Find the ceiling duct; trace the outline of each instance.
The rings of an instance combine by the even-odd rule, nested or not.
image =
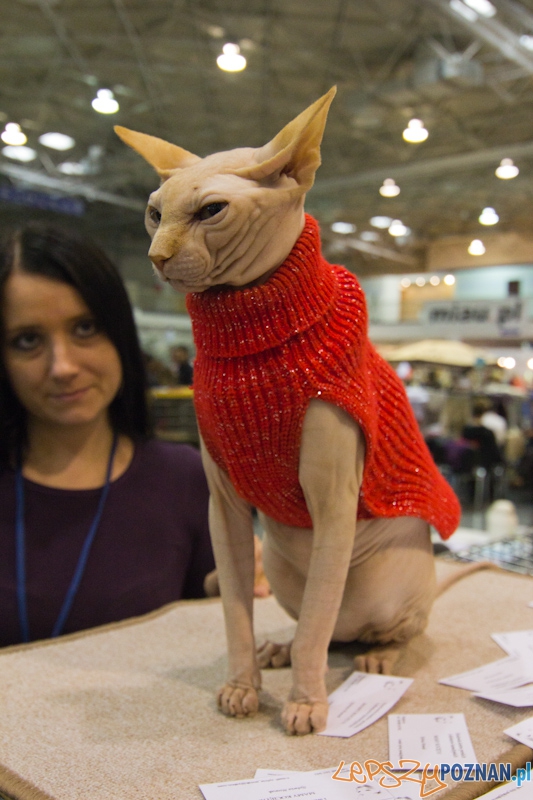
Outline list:
[[[424,43],[418,50],[415,56],[412,79],[412,84],[414,88],[426,94],[440,95],[454,88],[466,88],[483,86],[485,80],[483,65],[472,57],[474,53],[474,48],[468,48],[464,53],[456,52],[450,53],[436,40],[431,39]]]

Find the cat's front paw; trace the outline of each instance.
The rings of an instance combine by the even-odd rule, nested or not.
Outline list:
[[[255,715],[259,707],[259,701],[256,689],[251,686],[240,685],[236,683],[227,682],[218,692],[217,697],[217,702],[218,706],[223,713],[229,716],[242,717]]]
[[[317,733],[325,729],[327,721],[328,711],[328,703],[320,701],[310,702],[299,702],[290,700],[285,703],[282,713],[282,722],[286,733],[290,735],[305,735],[311,733]]]

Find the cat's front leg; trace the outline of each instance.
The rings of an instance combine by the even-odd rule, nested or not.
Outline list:
[[[282,713],[282,720],[287,733],[300,735],[323,730],[326,726],[328,706],[325,678],[328,650],[341,605],[355,537],[357,509],[363,459],[359,457],[364,449],[364,440],[358,425],[341,409],[319,400],[312,400],[306,413],[301,439],[299,478],[313,523],[313,540],[310,561],[298,618],[298,624],[291,650],[293,686]]]
[[[259,706],[258,694],[261,684],[260,670],[257,663],[253,627],[254,560],[254,539],[251,507],[237,495],[227,475],[214,463],[202,441],[202,458],[210,490],[209,523],[224,613],[228,648],[228,679],[217,695],[218,705],[222,712],[231,716],[242,717],[254,714]]]

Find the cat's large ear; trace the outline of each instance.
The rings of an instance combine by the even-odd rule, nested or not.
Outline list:
[[[316,171],[321,164],[320,147],[329,109],[337,90],[334,86],[281,130],[269,143],[256,151],[255,158],[257,165],[239,170],[235,174],[254,180],[263,180],[277,174],[285,173],[293,177],[304,191],[308,191],[313,184]]]
[[[117,134],[124,142],[135,150],[154,168],[161,178],[166,179],[174,169],[191,166],[201,158],[178,146],[156,137],[131,130],[121,126],[115,126],[114,129]]]

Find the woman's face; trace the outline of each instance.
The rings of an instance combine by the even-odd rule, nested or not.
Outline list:
[[[107,419],[108,408],[118,391],[122,381],[122,370],[119,355],[114,345],[98,327],[93,315],[77,291],[68,284],[37,275],[14,271],[5,284],[3,311],[5,337],[2,346],[2,356],[11,385],[19,400],[28,413],[29,422],[60,426],[92,424]]]

